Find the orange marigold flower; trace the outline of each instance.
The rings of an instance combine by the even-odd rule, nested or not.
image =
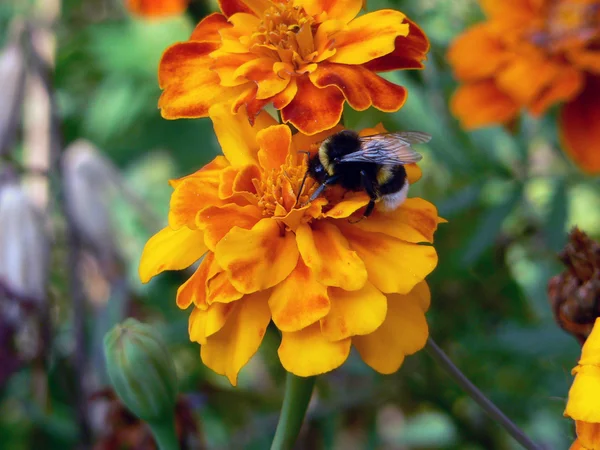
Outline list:
[[[496,123],[507,123],[514,119],[523,107],[535,116],[542,115],[549,107],[557,103],[563,103],[559,121],[563,146],[575,162],[584,170],[591,173],[600,173],[600,38],[600,0],[515,0],[509,1],[479,0],[489,20],[473,27],[457,38],[450,47],[447,57],[462,84],[452,98],[451,109],[465,128],[472,129]]]
[[[420,69],[430,45],[422,31],[400,11],[381,10],[356,17],[362,7],[362,0],[335,0],[331,1],[309,0],[220,0],[221,13],[211,14],[198,24],[189,41],[175,44],[164,53],[159,70],[159,83],[164,91],[159,102],[163,117],[170,119],[206,117],[210,106],[218,102],[227,102],[235,113],[244,105],[251,122],[266,104],[271,103],[281,112],[282,119],[308,135],[332,128],[339,122],[345,100],[356,110],[364,110],[372,106],[387,112],[397,111],[406,101],[406,89],[383,79],[375,73],[401,69]]]
[[[219,374],[225,374],[235,386],[239,371],[257,351],[271,319],[283,335],[278,356],[286,370],[300,376],[310,376],[331,371],[344,363],[353,344],[366,363],[381,373],[392,373],[400,367],[405,357],[424,347],[428,334],[425,313],[429,307],[430,295],[425,278],[437,265],[437,253],[431,244],[440,219],[434,206],[421,198],[409,198],[400,208],[390,212],[376,211],[368,218],[352,225],[349,216],[358,217],[369,200],[365,193],[354,193],[328,188],[324,196],[308,202],[318,185],[307,178],[297,204],[296,197],[306,170],[306,156],[301,150],[317,151],[317,143],[340,128],[316,135],[292,134],[288,126],[278,124],[265,112],[260,113],[253,128],[244,115],[231,116],[228,106],[218,105],[211,108],[211,118],[224,153],[199,171],[171,182],[174,189],[170,204],[169,225],[150,239],[144,250],[140,265],[140,277],[144,283],[161,271],[184,269],[204,256],[197,270],[179,289],[176,302],[181,309],[193,305],[189,323],[190,339],[201,344],[201,358],[206,365]],[[421,177],[419,167],[407,166],[409,183]]]
[[[573,369],[572,374],[576,376],[569,392],[569,397],[564,415],[575,419],[578,438],[571,447],[571,450],[579,449],[588,450],[600,450],[600,318],[598,318],[591,333],[582,348],[582,354],[578,365]]]
[[[134,14],[144,17],[151,18],[156,18],[179,14],[185,11],[190,0],[126,0],[126,6],[128,10]]]

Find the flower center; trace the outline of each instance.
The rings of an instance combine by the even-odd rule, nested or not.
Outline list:
[[[549,8],[547,17],[544,29],[534,34],[533,38],[533,42],[537,45],[553,53],[561,52],[573,48],[579,48],[587,46],[593,39],[600,36],[600,2],[589,3],[585,2],[567,1],[556,1]]]
[[[279,2],[273,2],[272,6],[264,13],[262,21],[256,31],[252,34],[250,50],[256,54],[278,60],[290,66],[290,72],[302,73],[306,71],[306,65],[312,63],[317,54],[313,37],[313,31],[314,19],[306,14],[303,8],[294,6],[291,1],[286,0]]]
[[[310,197],[317,187],[317,183],[311,177],[305,177],[307,169],[305,164],[300,165],[294,164],[295,157],[288,156],[285,164],[276,169],[269,171],[265,171],[261,180],[255,180],[255,185],[259,199],[259,206],[262,210],[264,216],[284,217],[295,208],[299,208],[305,205],[309,201]],[[300,195],[297,193],[302,189]]]

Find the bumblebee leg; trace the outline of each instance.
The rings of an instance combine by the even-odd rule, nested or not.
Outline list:
[[[366,174],[365,171],[361,171],[361,181],[364,188],[366,192],[369,196],[370,200],[366,208],[362,218],[356,221],[349,221],[352,223],[357,223],[371,215],[374,209],[375,205],[375,201],[377,200],[378,196],[372,181]]]
[[[340,177],[336,176],[334,176],[326,179],[317,189],[311,196],[309,200],[309,202],[315,201],[314,200],[318,197],[319,197],[328,185],[334,183]]]

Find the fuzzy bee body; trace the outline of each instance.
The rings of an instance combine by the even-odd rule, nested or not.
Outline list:
[[[424,143],[429,141],[431,137],[427,133],[411,132],[385,133],[361,138],[355,131],[345,130],[331,136],[321,143],[318,152],[309,159],[307,175],[321,184],[311,197],[311,201],[318,197],[328,185],[338,185],[350,191],[364,191],[371,197],[363,217],[367,217],[372,213],[376,202],[381,201],[384,209],[393,210],[405,201],[408,189],[407,173],[403,165],[420,161],[421,156],[411,148],[411,143]]]

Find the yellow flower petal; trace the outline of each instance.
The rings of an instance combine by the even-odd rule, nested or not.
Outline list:
[[[425,346],[428,335],[428,327],[423,310],[421,306],[422,300],[412,292],[406,295],[393,294],[388,296],[388,306],[386,318],[382,325],[371,334],[353,337],[352,342],[360,354],[363,361],[377,371],[384,374],[390,374],[398,370],[404,360],[405,356],[415,353]]]
[[[241,369],[257,351],[262,341],[271,317],[268,305],[268,290],[245,296],[234,304],[234,308],[229,314],[223,327],[216,333],[206,338],[206,342],[201,346],[201,356],[203,363],[217,373],[227,376],[232,385],[236,386],[238,373]]]
[[[191,342],[197,342],[201,344],[206,343],[206,326],[208,311],[195,307],[191,313],[189,318],[188,327],[188,331]]]
[[[250,293],[269,288],[278,284],[286,278],[296,266],[299,254],[293,234],[285,231],[275,219],[267,218],[260,221],[249,231],[235,226],[216,246],[215,255],[218,263],[227,273],[232,284],[239,292]]]
[[[567,405],[564,414],[575,420],[590,422],[600,423],[600,410],[598,406],[600,403],[600,367],[590,365],[588,366],[578,366],[578,370],[570,390]]]
[[[339,20],[347,23],[358,15],[362,6],[362,0],[338,0],[334,1],[322,0],[295,0],[293,4],[304,8],[309,15],[318,15],[324,12],[328,13],[326,18],[331,19]]]
[[[205,336],[208,338],[222,329],[231,313],[236,303],[215,303],[208,308],[207,313],[205,329]]]
[[[151,278],[165,270],[179,270],[187,268],[201,257],[208,249],[204,242],[203,232],[196,230],[191,230],[186,227],[174,230],[169,227],[166,227],[160,231],[149,239],[143,250],[138,271],[142,283],[148,283]]]
[[[211,252],[205,256],[197,269],[187,281],[178,288],[176,300],[177,306],[182,309],[186,309],[193,303],[197,308],[206,309],[207,307],[206,290],[206,285],[209,274],[209,272],[214,261],[214,254]]]
[[[586,340],[582,348],[581,357],[579,361],[579,365],[582,366],[589,365],[600,366],[600,318],[596,318],[592,331]]]
[[[304,262],[310,269],[320,283],[327,286],[335,286],[347,290],[356,290],[362,288],[367,280],[367,272],[364,264],[355,251],[351,250],[346,239],[335,225],[326,221],[315,221],[311,224],[301,224],[296,231],[296,239],[300,253]]]
[[[251,229],[262,217],[261,211],[254,205],[241,206],[231,203],[220,207],[216,206],[207,207],[200,212],[197,217],[198,226],[205,232],[205,243],[211,251],[215,251],[216,246],[221,239],[235,226],[245,229]]]
[[[262,130],[257,133],[256,139],[259,146],[258,157],[259,162],[264,171],[268,171],[280,168],[285,162],[287,157],[290,153],[291,139],[291,131],[289,127],[285,125],[276,125]]]
[[[220,272],[208,280],[206,288],[207,298],[206,300],[209,305],[213,303],[228,303],[237,300],[243,296],[243,294],[237,291],[230,282],[225,272]]]
[[[169,220],[169,226],[174,229],[177,229],[185,226],[191,229],[197,228],[196,218],[199,212],[210,206],[218,206],[224,203],[219,197],[219,177],[197,176],[193,175],[179,181],[170,199]]]
[[[345,195],[344,199],[335,205],[328,211],[324,215],[324,217],[336,219],[345,218],[350,216],[361,208],[367,205],[369,201],[369,199],[366,193],[361,192],[359,193],[350,193]]]
[[[312,272],[304,263],[300,257],[295,269],[284,281],[275,286],[269,299],[269,304],[274,322],[280,330],[288,332],[297,331],[314,323],[326,316],[330,309],[330,304],[326,287],[318,282]]]
[[[360,290],[352,291],[347,291],[337,288],[329,288],[328,292],[331,303],[331,309],[328,315],[321,320],[321,330],[324,337],[331,341],[336,341],[358,335],[364,335],[374,332],[384,321],[387,311],[387,297],[371,284],[367,282]]]
[[[350,350],[351,342],[350,338],[334,342],[329,341],[321,334],[320,324],[314,324],[304,329],[296,332],[282,332],[282,340],[278,352],[281,363],[286,370],[296,375],[305,377],[317,375],[328,372],[342,365],[347,358]]]

